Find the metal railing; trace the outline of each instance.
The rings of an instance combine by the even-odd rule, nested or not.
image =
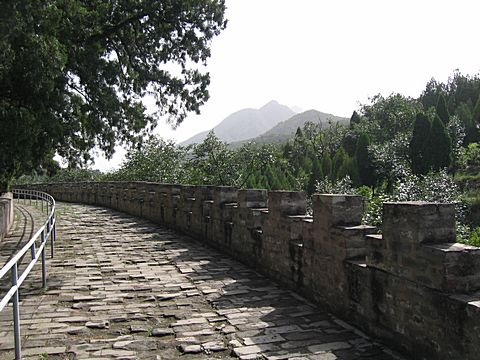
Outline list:
[[[13,318],[15,349],[15,359],[21,359],[20,319],[19,302],[19,289],[34,266],[39,258],[41,258],[42,287],[46,287],[46,262],[45,247],[49,238],[51,245],[51,257],[54,257],[54,246],[56,235],[55,202],[54,198],[48,194],[40,191],[21,189],[14,189],[13,192],[14,197],[25,203],[29,202],[30,206],[34,201],[38,207],[39,200],[42,212],[46,210],[47,219],[33,236],[0,270],[0,281],[7,273],[11,272],[11,286],[5,296],[0,299],[0,312],[5,308],[10,300],[12,300],[13,306]],[[19,276],[19,264],[23,258],[30,250],[31,260]],[[40,239],[40,243],[37,249],[37,240]]]

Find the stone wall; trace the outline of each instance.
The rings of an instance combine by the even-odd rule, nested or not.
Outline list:
[[[14,210],[13,197],[12,193],[6,193],[0,196],[0,242],[6,236],[10,229],[13,224],[14,218]]]
[[[480,350],[480,249],[455,243],[454,205],[416,202],[404,203],[388,203],[384,205],[382,236],[374,234],[375,228],[361,225],[362,199],[357,196],[333,195],[313,195],[313,217],[305,214],[305,193],[297,192],[254,190],[239,190],[229,187],[191,186],[133,182],[92,183],[32,185],[35,189],[48,192],[58,200],[101,205],[146,218],[191,236],[223,251],[320,304],[369,333],[382,338],[391,345],[409,354],[411,359],[477,359]]]

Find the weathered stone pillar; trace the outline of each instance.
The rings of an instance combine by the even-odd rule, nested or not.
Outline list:
[[[205,206],[205,203],[210,204],[213,200],[213,186],[196,186],[194,195],[195,199],[193,203],[192,209],[192,213],[191,228],[192,234],[200,240],[205,241],[208,239],[208,235],[211,231],[210,216],[210,207]]]
[[[348,299],[349,293],[346,263],[347,259],[364,256],[366,252],[365,245],[365,233],[371,231],[371,227],[365,227],[361,225],[363,205],[363,197],[350,195],[315,194],[312,198],[314,226],[312,243],[307,244],[306,254],[311,257],[308,261],[309,266],[304,271],[307,282],[310,286],[313,297],[318,301],[328,306],[338,314],[346,314],[348,310]]]
[[[177,215],[177,229],[188,234],[192,234],[191,227],[192,220],[193,214],[193,208],[195,200],[195,186],[191,185],[181,185],[180,189],[179,208]]]
[[[234,256],[239,258],[251,266],[258,267],[261,260],[263,236],[262,227],[262,220],[261,216],[262,212],[268,210],[267,205],[268,200],[267,195],[267,190],[261,189],[250,189],[246,190],[238,190],[238,208],[233,214],[233,220],[234,226],[232,236],[231,251]]]
[[[273,277],[290,287],[295,288],[298,284],[298,269],[302,265],[298,263],[304,257],[297,251],[303,251],[303,240],[301,234],[295,233],[296,228],[295,223],[305,217],[306,211],[306,198],[304,192],[275,191],[268,192],[268,212],[264,212],[264,217],[262,227],[263,234],[262,247],[262,263],[266,271]]]
[[[371,240],[370,265],[377,267],[396,275],[432,288],[448,292],[469,292],[480,290],[480,248],[455,243],[456,239],[455,216],[455,204],[430,203],[422,202],[405,202],[403,203],[384,203],[383,234],[381,239]]]
[[[165,225],[174,229],[177,229],[177,216],[180,197],[180,186],[178,185],[165,184],[164,190],[165,190],[164,196],[162,201],[164,218]]]
[[[237,205],[238,191],[235,187],[219,186],[213,188],[213,201],[210,214],[212,230],[209,235],[210,235],[209,241],[217,247],[229,252],[231,246],[233,225],[232,220],[233,212]]]
[[[0,242],[7,235],[13,223],[14,217],[14,212],[13,193],[6,193],[0,196]]]

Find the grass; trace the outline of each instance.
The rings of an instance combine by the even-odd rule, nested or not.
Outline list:
[[[468,181],[480,181],[480,172],[476,172],[472,173],[469,172],[465,173],[457,173],[454,180],[459,183],[462,183]]]

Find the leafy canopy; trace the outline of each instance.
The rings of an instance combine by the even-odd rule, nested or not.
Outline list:
[[[120,1],[90,0],[0,0],[0,127],[3,131],[0,146],[0,192],[13,175],[40,167],[57,152],[71,164],[86,163],[90,158],[90,149],[97,147],[110,157],[117,143],[138,144],[144,135],[154,128],[161,117],[165,117],[174,125],[180,124],[188,112],[199,112],[200,107],[208,98],[209,75],[202,68],[210,54],[210,42],[226,25],[224,0],[124,0]],[[143,96],[151,96],[157,105],[156,111],[148,113],[142,100]]]

